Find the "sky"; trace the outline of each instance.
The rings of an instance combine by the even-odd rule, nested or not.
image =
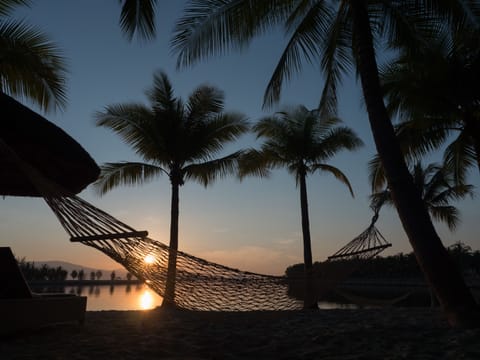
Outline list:
[[[65,110],[43,115],[64,130],[84,147],[97,163],[140,160],[118,136],[106,129],[95,127],[94,113],[112,104],[138,102],[148,104],[144,91],[151,86],[154,72],[161,69],[168,74],[176,95],[185,99],[200,84],[214,85],[225,92],[225,110],[243,112],[252,123],[264,116],[272,114],[283,106],[303,104],[308,108],[316,108],[324,82],[317,65],[305,64],[303,71],[284,86],[279,106],[262,110],[263,93],[287,39],[281,29],[256,39],[246,50],[211,59],[186,69],[178,70],[169,44],[175,20],[182,15],[184,0],[159,1],[157,12],[157,35],[156,40],[128,42],[121,32],[118,23],[120,8],[117,0],[36,0],[30,8],[20,8],[14,16],[40,28],[60,47],[67,60],[69,72],[67,82],[68,105]],[[293,177],[280,169],[267,179],[251,178],[240,181],[234,178],[220,180],[209,188],[188,181],[180,190],[180,224],[179,249],[205,259],[244,270],[270,274],[282,274],[287,266],[303,261],[299,196]],[[328,175],[317,174],[308,178],[308,184],[313,260],[323,260],[361,233],[369,225],[372,214],[369,208],[369,188],[367,162],[376,154],[358,83],[353,75],[345,79],[339,93],[339,116],[366,144],[360,151],[340,153],[329,162],[343,171],[351,182],[356,198],[351,197],[346,187]],[[93,248],[77,243],[70,243],[68,236],[42,199],[34,198],[6,197],[0,200],[0,246],[11,246],[17,257],[32,261],[62,260],[100,269],[116,269],[118,264]],[[138,230],[147,230],[151,238],[168,243],[170,215],[170,186],[167,177],[142,186],[118,188],[100,197],[91,186],[80,193],[80,197]],[[435,224],[445,247],[459,240],[476,249],[480,249],[478,217],[478,199],[466,199],[457,204],[463,220],[454,234],[444,226]],[[411,252],[411,248],[394,209],[383,208],[376,226],[392,246],[383,255]],[[247,135],[225,149],[231,151],[258,145],[253,136]],[[472,171],[470,182],[478,188],[480,184],[477,172]],[[434,154],[427,161],[439,161],[439,154]]]

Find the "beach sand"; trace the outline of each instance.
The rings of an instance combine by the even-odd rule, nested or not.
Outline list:
[[[100,359],[104,360],[139,359],[350,359],[480,359],[480,330],[462,330],[449,328],[439,309],[411,308],[384,308],[380,309],[302,311],[282,312],[200,312],[158,309],[147,311],[105,311],[87,312],[84,326],[70,324],[56,325],[7,337],[0,340],[0,360],[19,359]]]

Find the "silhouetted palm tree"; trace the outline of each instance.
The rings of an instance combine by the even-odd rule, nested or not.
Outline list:
[[[70,274],[73,280],[74,280],[78,277],[78,273],[77,270],[72,270]]]
[[[174,305],[174,299],[176,264],[176,253],[178,245],[179,189],[186,180],[192,180],[208,186],[218,178],[236,172],[240,151],[218,158],[216,157],[223,148],[226,143],[233,141],[248,130],[248,125],[244,116],[238,113],[224,112],[224,93],[218,89],[210,86],[200,86],[191,93],[186,103],[174,96],[172,86],[166,74],[158,71],[154,77],[154,85],[147,93],[151,103],[151,108],[138,104],[124,104],[108,106],[104,112],[97,113],[97,125],[112,129],[143,158],[144,162],[105,163],[102,167],[102,171],[96,185],[100,192],[104,193],[120,185],[133,185],[142,184],[164,175],[169,177],[172,191],[171,206],[170,251],[167,280],[163,305]]]
[[[476,164],[480,172],[480,88],[477,83],[480,76],[480,31],[471,31],[465,33],[440,35],[413,55],[407,51],[395,61],[385,68],[382,74],[383,88],[387,97],[389,110],[400,115],[402,123],[396,128],[400,141],[404,140],[406,153],[411,153],[416,156],[422,155],[451,141],[450,145],[446,147],[444,154],[444,164],[452,169],[457,182],[465,181],[466,171]],[[452,142],[451,134],[455,136]]]
[[[268,85],[265,97],[266,105],[278,101],[283,82],[302,69],[302,60],[309,62],[318,62],[325,76],[325,84],[319,108],[329,114],[336,113],[338,84],[344,74],[354,68],[360,79],[371,129],[377,150],[383,164],[398,213],[420,266],[428,282],[435,291],[452,325],[480,325],[480,310],[435,230],[430,218],[406,165],[384,102],[379,77],[375,45],[387,44],[390,49],[406,48],[413,52],[423,47],[443,26],[462,27],[479,26],[479,10],[476,2],[467,2],[459,0],[443,1],[410,0],[398,1],[368,0],[316,1],[288,0],[267,0],[261,1],[239,0],[212,1],[208,0],[191,0],[184,12],[184,16],[177,21],[172,46],[178,54],[177,65],[186,66],[215,54],[222,54],[231,49],[243,49],[255,37],[269,30],[278,30],[278,25],[283,26],[288,37],[287,45]]]
[[[78,279],[79,281],[83,281],[85,277],[85,273],[83,269],[81,269],[78,273]]]
[[[453,200],[458,200],[463,198],[468,195],[473,196],[473,185],[455,184],[452,173],[445,168],[435,164],[430,164],[426,167],[422,166],[421,162],[416,162],[411,171],[415,184],[421,195],[424,203],[432,218],[438,221],[443,222],[453,231],[460,221],[458,208],[449,204]],[[385,187],[385,180],[381,181],[379,177],[371,173],[372,189],[374,192],[371,197],[372,208],[377,208],[384,204],[394,205],[391,193],[389,189]]]
[[[103,275],[102,271],[98,270],[95,272],[95,274],[96,280],[100,280]]]
[[[277,168],[287,168],[290,173],[295,176],[300,192],[301,215],[304,252],[304,263],[307,279],[311,282],[312,270],[312,257],[306,181],[307,176],[318,171],[327,172],[346,185],[353,197],[353,192],[347,177],[337,168],[326,163],[337,153],[342,150],[354,150],[362,145],[361,140],[347,127],[339,126],[341,121],[337,118],[323,118],[317,110],[309,111],[303,105],[277,113],[273,116],[263,118],[253,128],[259,138],[265,139],[261,146],[260,150],[251,149],[243,155],[240,168],[240,178],[248,175],[265,176],[269,174],[269,170]],[[317,307],[312,291],[310,282],[307,286],[304,307],[309,308]]]
[[[37,104],[43,109],[50,110],[58,107],[62,108],[66,105],[65,83],[66,69],[65,62],[58,47],[40,30],[22,21],[17,21],[9,18],[12,12],[19,6],[29,5],[30,1],[26,0],[1,0],[0,5],[0,91],[16,97],[32,101]]]

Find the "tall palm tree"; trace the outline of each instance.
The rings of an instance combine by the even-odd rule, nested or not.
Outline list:
[[[222,157],[216,157],[222,150],[225,144],[235,140],[248,130],[248,123],[242,114],[224,111],[224,93],[218,89],[210,86],[199,86],[191,94],[186,102],[174,96],[172,85],[164,72],[155,72],[153,87],[146,92],[152,107],[134,103],[128,104],[109,105],[103,112],[96,113],[97,125],[111,129],[117,133],[145,162],[129,162],[107,163],[101,167],[101,175],[95,184],[101,194],[105,193],[120,185],[139,185],[164,175],[168,175],[171,186],[171,209],[170,248],[167,281],[163,302],[165,306],[174,305],[176,265],[176,252],[178,248],[179,190],[186,180],[192,180],[208,186],[218,178],[236,172],[238,159],[242,151],[235,152]]]
[[[16,97],[27,99],[35,103],[45,110],[51,110],[57,108],[64,108],[66,104],[65,82],[66,72],[66,65],[59,49],[45,34],[38,29],[21,21],[14,20],[9,17],[17,7],[27,5],[31,2],[27,0],[0,0],[0,91]]]
[[[464,184],[456,184],[451,171],[437,164],[430,164],[425,168],[420,161],[414,164],[411,170],[415,185],[421,194],[424,203],[432,218],[438,221],[444,222],[453,232],[460,221],[458,209],[449,203],[453,200],[458,200],[463,198],[468,195],[473,196],[473,186]],[[374,192],[370,197],[372,208],[378,208],[384,204],[393,205],[392,195],[387,186],[385,189],[385,180],[381,181],[377,175],[376,175],[376,168],[373,173],[370,173],[370,179],[372,182],[372,188]]]
[[[269,117],[262,118],[253,128],[259,138],[265,139],[261,146],[260,150],[251,149],[243,155],[239,173],[241,178],[247,175],[265,176],[269,175],[269,170],[277,168],[286,168],[295,177],[300,190],[300,196],[305,272],[307,279],[304,304],[304,308],[317,308],[311,287],[312,269],[312,258],[306,177],[318,171],[327,172],[346,185],[353,197],[352,188],[345,174],[335,167],[325,163],[341,150],[355,150],[363,144],[351,129],[339,125],[341,121],[337,118],[323,118],[317,110],[310,111],[302,105],[297,107],[283,111]]]
[[[480,90],[478,86],[480,75],[480,32],[471,30],[466,34],[443,34],[415,53],[412,62],[412,55],[406,52],[386,67],[382,74],[383,89],[388,100],[389,110],[400,115],[402,120],[396,131],[401,140],[406,140],[406,151],[416,156],[420,156],[444,144],[448,141],[452,141],[446,148],[444,154],[444,163],[453,169],[457,182],[464,181],[467,170],[476,164],[480,172]],[[450,140],[453,134],[455,139]]]
[[[254,1],[246,0],[190,0],[183,17],[178,20],[172,43],[173,48],[178,54],[178,66],[187,66],[213,55],[225,53],[229,50],[243,48],[255,37],[269,30],[276,30],[283,25],[289,38],[285,49],[267,87],[265,98],[266,105],[278,101],[283,82],[302,69],[302,60],[309,62],[318,61],[325,76],[325,85],[320,102],[320,108],[327,113],[336,113],[338,83],[344,74],[355,68],[361,83],[370,125],[377,151],[380,156],[398,213],[420,266],[443,307],[451,324],[461,326],[480,325],[480,310],[473,297],[438,236],[406,165],[384,102],[380,84],[375,45],[386,44],[393,50],[403,46],[413,52],[423,47],[438,29],[446,25],[463,26],[478,26],[480,11],[477,2],[429,0],[386,1],[382,0],[339,0],[335,1],[275,0]]]

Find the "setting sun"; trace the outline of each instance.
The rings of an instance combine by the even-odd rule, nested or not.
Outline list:
[[[155,257],[152,255],[150,254],[146,256],[145,255],[144,262],[147,264],[153,264],[155,261]]]

